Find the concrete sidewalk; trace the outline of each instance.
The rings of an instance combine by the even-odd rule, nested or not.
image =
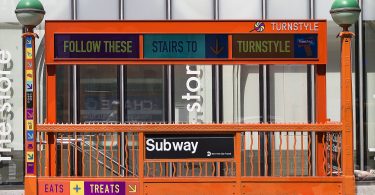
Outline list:
[[[375,181],[357,181],[356,183],[357,195],[375,195]]]

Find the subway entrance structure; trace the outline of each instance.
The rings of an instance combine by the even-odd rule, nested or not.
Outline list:
[[[350,194],[354,194],[352,113],[350,51],[351,34],[347,32],[342,33],[341,121],[327,121],[326,112],[327,22],[320,20],[280,20],[270,21],[265,21],[46,21],[46,51],[45,55],[46,73],[47,116],[45,124],[37,124],[28,130],[35,132],[35,139],[25,141],[25,145],[33,148],[26,152],[26,165],[25,190],[26,194],[204,194],[281,194]],[[315,65],[315,75],[316,123],[291,124],[243,123],[185,124],[166,123],[160,124],[127,123],[117,124],[56,124],[57,103],[56,99],[57,79],[56,70],[58,66],[82,66],[94,64],[102,66],[123,64],[128,66],[151,65],[226,65],[235,64],[241,66],[265,64],[272,65],[282,64]],[[194,85],[189,85],[191,94],[185,98],[194,99]],[[25,110],[27,117],[37,111],[32,106],[33,110]],[[192,110],[200,107],[191,105]]]

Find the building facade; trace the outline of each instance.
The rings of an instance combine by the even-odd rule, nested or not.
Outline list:
[[[101,67],[93,65],[81,67],[62,66],[57,69],[57,120],[61,123],[115,123],[134,122],[189,123],[254,123],[314,122],[314,87],[313,66],[283,65],[272,65],[262,64],[258,66],[228,65],[221,68],[209,65],[192,65],[176,66],[170,65],[128,66],[120,64]],[[221,20],[244,19],[254,20],[277,19],[328,19],[327,109],[327,117],[333,121],[340,121],[340,52],[339,39],[335,37],[341,30],[331,19],[329,12],[332,1],[320,0],[191,0],[184,1],[172,0],[69,0],[61,1],[41,0],[46,10],[45,20]],[[23,96],[22,79],[22,28],[18,23],[14,13],[18,0],[1,0],[0,5],[0,52],[1,82],[0,93],[2,112],[0,123],[3,129],[0,135],[0,185],[12,185],[23,184],[24,169],[22,100]],[[359,22],[350,29],[357,34],[353,46],[353,94],[355,138],[354,143],[355,159],[355,169],[368,171],[375,168],[375,68],[372,67],[375,62],[374,52],[375,30],[375,3],[371,0],[359,0],[362,10]],[[35,29],[40,38],[37,41],[38,111],[38,122],[43,124],[45,117],[45,103],[44,22]],[[120,101],[125,101],[125,106],[121,107]],[[308,142],[304,141],[296,144],[302,145]]]

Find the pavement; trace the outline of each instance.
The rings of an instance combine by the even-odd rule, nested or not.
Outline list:
[[[24,195],[24,190],[0,190],[0,195]]]
[[[375,181],[360,181],[356,182],[356,187],[357,195],[375,195]]]

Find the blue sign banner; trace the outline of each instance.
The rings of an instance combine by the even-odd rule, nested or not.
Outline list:
[[[183,59],[190,58],[228,58],[228,42],[227,35],[217,34],[211,34],[207,35],[199,34],[159,34],[157,35],[144,35],[144,58],[160,59],[173,58]]]
[[[139,58],[139,35],[133,34],[56,34],[54,39],[55,43],[55,58],[61,58],[66,59],[73,58],[77,59],[84,58],[91,58],[95,59],[102,58]]]

